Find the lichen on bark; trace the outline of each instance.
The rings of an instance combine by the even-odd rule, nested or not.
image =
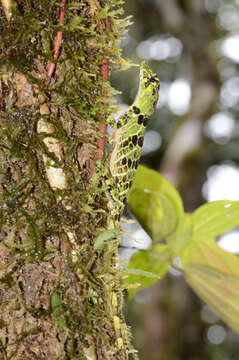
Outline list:
[[[112,113],[116,108],[111,98],[116,92],[101,76],[100,69],[103,59],[107,59],[118,68],[128,65],[121,57],[120,39],[129,24],[129,18],[123,18],[122,1],[117,0],[93,1],[67,1],[64,24],[59,25],[58,21],[60,5],[58,1],[38,0],[34,1],[18,0],[12,10],[11,22],[7,20],[0,7],[0,212],[0,359],[118,359],[136,358],[135,353],[130,343],[129,332],[123,318],[121,308],[123,292],[120,272],[116,269],[117,243],[111,243],[96,252],[93,247],[98,230],[107,227],[108,210],[105,195],[100,193],[92,206],[88,205],[89,178],[94,161],[98,134],[97,125],[103,118],[98,115]],[[56,33],[59,29],[64,33],[60,56],[57,61],[54,76],[48,80],[47,73],[49,63],[53,61],[52,54]]]

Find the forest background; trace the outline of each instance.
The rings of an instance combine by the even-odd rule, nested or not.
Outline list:
[[[159,101],[152,119],[147,129],[143,151],[142,163],[162,173],[175,185],[184,201],[185,211],[190,212],[205,202],[223,199],[239,200],[238,185],[239,181],[238,152],[239,125],[238,121],[239,99],[239,35],[239,1],[221,0],[170,0],[166,1],[154,0],[128,0],[125,5],[126,15],[132,14],[134,23],[123,42],[124,55],[137,63],[145,59],[160,78],[161,82]],[[237,359],[239,351],[239,336],[216,317],[206,305],[202,303],[187,285],[181,275],[173,271],[162,280],[148,289],[136,294],[133,301],[126,307],[127,319],[132,327],[135,345],[142,360],[230,360]],[[126,72],[114,74],[112,78],[114,86],[123,92],[118,101],[124,106],[131,104],[137,89],[137,70],[133,68]],[[238,242],[239,233],[236,229],[219,238],[219,244],[227,250],[239,254]],[[138,225],[127,226],[138,240],[150,241]],[[130,256],[133,250],[121,249],[124,256]]]

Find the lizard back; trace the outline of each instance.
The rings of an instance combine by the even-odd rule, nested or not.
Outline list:
[[[140,78],[139,89],[134,102],[119,119],[117,125],[118,128],[115,133],[114,144],[113,150],[110,159],[110,171],[117,185],[117,194],[112,194],[112,196],[121,202],[126,203],[128,194],[132,184],[138,166],[143,144],[145,130],[148,123],[149,119],[153,112],[158,99],[159,85],[159,79],[157,75],[153,73],[145,62],[142,62],[140,70]]]

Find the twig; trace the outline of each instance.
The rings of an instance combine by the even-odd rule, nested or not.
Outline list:
[[[1,0],[2,4],[7,20],[10,21],[10,20],[12,16],[11,10],[10,10],[12,5],[12,1],[10,0]]]
[[[62,39],[62,31],[58,31],[57,34],[55,42],[53,57],[54,60],[57,60],[59,55],[60,48]],[[62,4],[63,4],[60,11],[59,24],[62,24],[64,19],[65,12],[65,8],[66,0],[61,0]],[[55,62],[51,62],[49,66],[48,73],[48,80],[51,79],[52,76],[55,69],[56,64]]]

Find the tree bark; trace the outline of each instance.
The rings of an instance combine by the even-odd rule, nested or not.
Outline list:
[[[137,358],[130,342],[130,335],[122,314],[123,288],[120,271],[116,269],[118,242],[111,242],[98,251],[93,249],[94,242],[99,232],[107,228],[108,209],[105,194],[95,196],[89,181],[95,166],[95,154],[100,153],[97,148],[98,124],[104,122],[105,115],[115,110],[110,97],[116,92],[102,76],[101,67],[105,59],[119,65],[124,63],[119,46],[121,34],[126,31],[129,19],[122,19],[122,1],[108,0],[67,1],[64,22],[59,20],[60,9],[59,2],[42,0],[30,1],[18,0],[12,7],[9,22],[1,7],[0,15],[0,230],[0,359],[124,359]],[[62,41],[59,53],[54,57],[53,49],[57,33],[62,32]],[[56,62],[53,70],[49,67]]]

